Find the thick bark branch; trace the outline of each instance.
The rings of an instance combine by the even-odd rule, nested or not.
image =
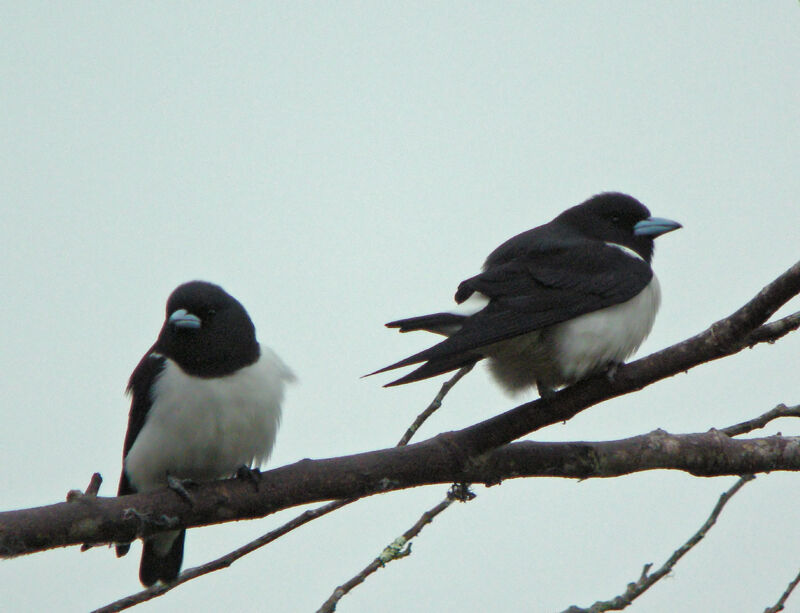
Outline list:
[[[705,332],[619,369],[613,380],[599,376],[562,390],[550,398],[527,403],[476,425],[409,446],[325,460],[307,460],[264,473],[257,492],[252,483],[233,480],[203,485],[194,491],[195,503],[192,507],[173,493],[165,490],[111,499],[79,497],[70,502],[33,509],[0,513],[0,556],[7,557],[60,546],[128,541],[177,525],[190,527],[265,516],[284,508],[316,501],[364,496],[386,491],[442,482],[463,481],[490,483],[513,476],[556,475],[575,477],[608,476],[652,468],[672,468],[706,476],[753,472],[800,469],[797,439],[776,437],[751,441],[726,441],[719,432],[692,436],[705,437],[702,444],[685,437],[668,437],[665,433],[652,435],[660,452],[643,450],[640,443],[605,443],[622,449],[634,463],[602,461],[603,451],[589,443],[562,444],[560,448],[548,447],[546,457],[530,460],[541,452],[513,445],[481,459],[484,454],[538,429],[565,420],[603,400],[629,393],[708,361],[730,355],[759,342],[772,341],[795,325],[794,319],[778,326],[761,324],[800,290],[800,261],[729,317],[715,323]],[[175,519],[169,526],[140,521],[142,516]],[[688,456],[667,458],[676,447]],[[645,453],[649,463],[641,464],[634,454]]]
[[[778,436],[748,439],[733,439],[716,430],[698,434],[672,435],[660,429],[651,433],[617,441],[552,443],[526,442],[514,443],[500,448],[473,462],[473,468],[463,473],[463,481],[490,484],[492,474],[498,475],[496,481],[517,477],[561,477],[582,479],[615,477],[642,471],[658,469],[678,470],[704,477],[800,469],[800,437],[786,437]]]
[[[619,441],[554,443],[522,442],[511,444],[471,460],[465,468],[454,454],[440,452],[443,443],[436,439],[413,446],[323,460],[306,460],[263,473],[257,491],[252,482],[234,479],[206,484],[193,488],[194,507],[169,489],[117,498],[82,497],[70,502],[0,514],[0,555],[7,557],[68,545],[124,542],[165,528],[142,524],[139,515],[173,518],[177,525],[190,527],[265,516],[284,508],[336,498],[361,497],[383,492],[439,483],[468,482],[492,485],[509,478],[543,476],[577,478],[612,477],[651,469],[674,469],[700,476],[717,476],[785,470],[800,471],[800,437],[777,436],[749,439],[732,439],[717,430],[699,434],[671,435],[661,430]],[[441,457],[451,458],[451,462],[440,462]]]

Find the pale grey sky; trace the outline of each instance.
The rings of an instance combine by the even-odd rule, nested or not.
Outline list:
[[[385,321],[449,307],[458,282],[476,272],[497,244],[601,190],[625,190],[645,202],[654,214],[680,220],[685,229],[659,239],[654,264],[665,295],[656,325],[640,356],[684,339],[731,312],[798,259],[800,175],[800,7],[784,2],[421,3],[83,3],[1,2],[0,170],[5,298],[0,307],[3,382],[0,488],[2,509],[53,503],[100,471],[104,496],[115,493],[129,403],[123,394],[128,375],[159,332],[166,295],[181,282],[199,277],[221,284],[248,307],[262,342],[276,350],[301,379],[290,391],[271,466],[391,446],[437,391],[440,379],[386,391],[379,380],[358,377],[430,344],[425,335],[399,335],[382,327]],[[648,561],[659,564],[700,525],[732,478],[700,479],[677,473],[655,472],[606,481],[518,480],[478,492],[476,501],[450,509],[415,541],[413,555],[384,569],[342,601],[338,611],[553,611],[618,595]],[[293,533],[227,570],[184,586],[139,610],[312,611],[446,493],[442,485],[369,499]],[[632,609],[641,612],[721,610],[758,611],[773,603],[798,569],[797,476],[763,475],[736,497],[711,535]],[[696,432],[732,424],[799,397],[797,367],[800,336],[795,335],[598,406],[567,423],[535,434],[537,440],[616,439],[653,430]],[[85,611],[137,590],[138,547],[121,561],[108,549],[54,551],[0,563],[3,609]],[[420,437],[469,425],[527,399],[506,397],[480,366],[456,388]],[[199,564],[275,527],[298,512],[293,510],[262,520],[189,532],[185,566]],[[774,423],[766,432],[800,433],[794,423]]]

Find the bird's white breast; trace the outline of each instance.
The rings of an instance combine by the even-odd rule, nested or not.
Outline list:
[[[573,319],[496,344],[487,353],[490,371],[508,392],[516,392],[537,384],[541,393],[547,393],[563,385],[569,384],[602,371],[613,363],[621,363],[635,352],[651,331],[660,302],[660,287],[655,274],[649,284],[637,295],[625,302],[579,316]]]
[[[557,348],[555,353],[564,382],[570,383],[601,370],[613,363],[621,363],[638,349],[651,331],[660,302],[660,287],[655,274],[651,281],[638,295],[623,303],[583,315],[553,327],[552,338]]]
[[[241,465],[258,466],[268,458],[272,450],[280,420],[285,383],[294,379],[292,373],[274,353],[264,347],[257,362],[228,376],[204,379],[188,375],[168,358],[151,391],[153,402],[143,427],[124,460],[127,475],[137,491],[144,491],[165,485],[166,473],[178,478],[202,481],[231,476]]]

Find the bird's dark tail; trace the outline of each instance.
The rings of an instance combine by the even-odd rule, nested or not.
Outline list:
[[[121,496],[134,493],[135,492],[128,479],[126,472],[123,467],[120,479],[118,490],[118,496]],[[116,544],[116,555],[118,558],[126,555],[130,548],[130,543]],[[125,448],[127,451],[130,447],[126,444]]]
[[[384,385],[384,387],[391,387],[419,381],[452,371],[467,366],[474,364],[483,358],[484,356],[472,353],[448,356],[438,359],[433,359],[406,375],[396,380]]]
[[[475,353],[467,352],[437,356],[436,348],[438,345],[366,375],[369,376],[421,362],[427,362],[403,377],[387,384],[383,387],[390,387],[425,379],[473,364],[484,357]],[[445,312],[403,319],[387,323],[386,327],[399,329],[401,333],[421,330],[449,336],[459,331],[468,316]]]
[[[161,549],[153,539],[145,540],[140,565],[139,576],[141,583],[148,588],[159,580],[166,584],[177,578],[181,568],[184,548],[185,534],[185,529],[180,531],[173,541],[169,550],[163,555],[159,550]]]
[[[444,312],[398,320],[384,324],[390,328],[397,328],[402,333],[421,330],[449,336],[459,330],[463,322],[468,316]]]

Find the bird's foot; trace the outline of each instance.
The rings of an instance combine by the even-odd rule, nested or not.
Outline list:
[[[123,512],[123,520],[134,520],[136,527],[135,538],[144,537],[149,534],[167,529],[177,528],[179,525],[179,517],[165,515],[153,516],[149,514],[140,512],[133,508],[126,508]],[[130,542],[116,542],[116,553],[117,557],[121,557],[127,554],[130,548]]]
[[[137,525],[136,535],[139,536],[154,529],[172,528],[178,525],[178,517],[164,515],[156,516],[152,516],[149,514],[140,512],[133,507],[124,509],[123,516],[123,520],[134,520]],[[130,543],[119,543],[125,545]]]
[[[248,481],[253,484],[257,492],[258,486],[261,480],[262,473],[258,468],[254,468],[247,465],[241,465],[236,472],[236,478]]]
[[[615,378],[619,368],[623,363],[621,362],[611,362],[607,367],[605,371],[605,376],[607,380],[611,383],[615,383]]]
[[[168,473],[167,476],[167,487],[175,492],[182,498],[191,505],[194,506],[194,499],[189,493],[186,488],[195,486],[197,483],[190,479],[179,479],[173,476]]]
[[[556,392],[554,388],[545,385],[541,383],[537,383],[537,387],[541,399],[549,399],[555,396]]]
[[[122,516],[123,520],[133,520],[136,524],[136,538],[144,533],[145,526],[150,522],[149,518],[147,514],[141,513],[134,508],[130,507],[123,510]],[[118,558],[127,554],[130,548],[131,541],[125,542],[116,542],[116,555]]]
[[[135,520],[140,527],[144,526],[151,522],[150,517],[147,513],[140,512],[134,508],[130,507],[123,510],[123,520]],[[141,533],[141,529],[137,529],[137,534]]]

